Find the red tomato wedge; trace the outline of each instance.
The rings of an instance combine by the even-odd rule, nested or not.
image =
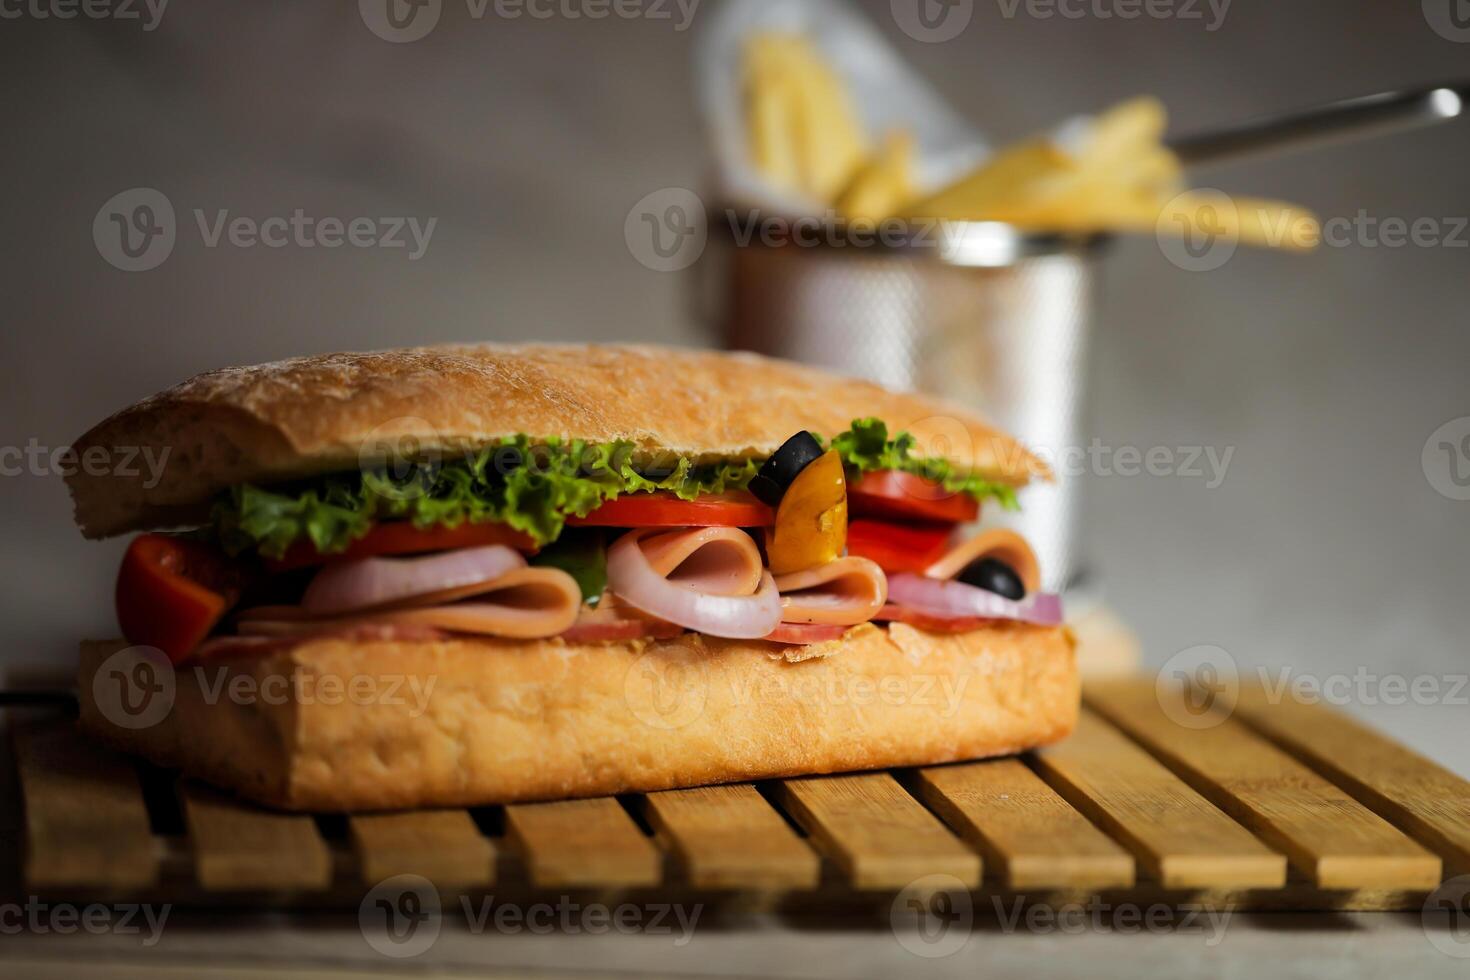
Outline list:
[[[628,494],[606,502],[584,517],[569,517],[566,523],[570,526],[663,527],[760,527],[774,525],[774,510],[746,490],[704,495],[692,501],[683,500],[666,490]]]
[[[920,574],[946,553],[953,525],[949,524],[918,523],[902,524],[866,519],[852,520],[848,526],[847,549],[849,555],[871,559],[886,572],[912,572]]]
[[[850,627],[841,625],[815,624],[781,623],[770,633],[763,638],[767,641],[795,645],[803,645],[834,640],[840,638]]]
[[[143,534],[130,544],[120,568],[115,594],[118,622],[130,643],[157,647],[176,663],[188,657],[238,599],[244,579],[238,567],[216,549],[201,542],[160,534]]]
[[[892,470],[868,472],[848,487],[849,508],[851,516],[889,519],[960,523],[977,520],[979,512],[979,502],[962,493],[947,491],[942,486],[913,474]]]
[[[342,553],[321,554],[309,539],[297,540],[280,559],[263,559],[267,569],[275,573],[338,561],[388,555],[405,555],[498,544],[509,546],[524,553],[534,553],[539,549],[528,535],[500,523],[463,523],[456,527],[439,526],[421,529],[406,521],[390,521],[374,525],[365,536],[352,542]]]

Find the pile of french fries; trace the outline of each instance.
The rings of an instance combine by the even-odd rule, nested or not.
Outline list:
[[[753,163],[771,186],[828,207],[847,221],[998,221],[1036,232],[1083,234],[1125,232],[1223,235],[1245,244],[1309,250],[1320,240],[1317,218],[1303,208],[1284,202],[1188,190],[1180,161],[1163,142],[1167,119],[1160,101],[1142,96],[1115,106],[1062,137],[1040,135],[999,150],[973,172],[933,194],[921,196],[914,182],[915,145],[910,133],[893,130],[874,139],[865,129],[841,78],[803,36],[759,33],[746,41],[743,64],[746,122]]]

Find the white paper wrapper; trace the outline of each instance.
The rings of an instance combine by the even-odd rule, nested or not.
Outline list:
[[[988,155],[988,146],[979,132],[956,113],[890,48],[881,34],[847,4],[837,0],[725,0],[703,26],[695,44],[696,94],[708,126],[715,159],[713,194],[722,195],[722,203],[794,217],[822,213],[824,205],[769,185],[752,164],[745,124],[741,66],[745,40],[752,34],[772,32],[804,35],[844,81],[872,142],[890,130],[905,129],[913,134],[916,146],[916,184],[921,195],[936,191],[970,171]]]

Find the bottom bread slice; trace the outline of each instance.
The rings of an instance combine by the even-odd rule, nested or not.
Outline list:
[[[828,644],[799,648],[686,634],[674,640],[579,644],[481,639],[394,641],[321,638],[270,651],[235,654],[174,669],[119,641],[83,643],[80,677],[83,727],[128,751],[267,805],[292,810],[343,811],[474,805],[647,791],[728,781],[937,763],[1007,754],[1062,739],[1073,729],[1078,713],[1079,685],[1070,631],[1006,623],[952,636],[870,623]]]

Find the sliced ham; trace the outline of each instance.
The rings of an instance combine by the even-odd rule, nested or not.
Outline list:
[[[782,608],[774,580],[763,564],[755,541],[741,529],[722,527],[703,527],[663,531],[636,528],[621,536],[607,551],[608,588],[623,602],[653,616],[708,635],[736,639],[759,639],[781,622]]]
[[[671,639],[685,633],[684,628],[675,624],[654,620],[610,620],[603,623],[575,624],[559,636],[568,643],[579,643],[625,641],[637,639]]]
[[[612,593],[605,591],[595,607],[583,606],[574,624],[560,636],[569,643],[614,641],[646,638],[665,639],[677,636],[685,632],[683,627],[650,616],[622,602]]]
[[[755,541],[742,529],[727,527],[705,527],[681,529],[643,536],[639,542],[645,558],[655,572],[672,582],[700,592],[721,595],[745,596],[756,592],[761,582],[763,563]]]
[[[543,567],[521,567],[507,572],[493,582],[475,587],[476,600],[426,606],[402,605],[337,616],[314,616],[303,607],[265,607],[242,611],[237,617],[237,629],[241,634],[278,636],[366,626],[409,627],[524,639],[550,637],[564,632],[574,624],[582,605],[580,589],[570,575],[558,569]]]
[[[917,607],[889,603],[884,606],[875,618],[883,621],[902,622],[921,629],[933,632],[966,632],[980,628],[994,621],[972,616],[957,616],[924,610]]]
[[[1010,529],[994,528],[982,532],[957,544],[924,571],[925,576],[938,579],[953,579],[971,563],[984,557],[994,557],[1014,569],[1024,585],[1028,595],[1041,589],[1041,576],[1038,562],[1033,551],[1022,536]]]
[[[684,627],[648,614],[628,604],[606,589],[597,599],[597,605],[584,605],[571,628],[562,634],[562,639],[570,644],[590,644],[627,639],[672,639],[684,631]]]
[[[887,597],[887,579],[881,568],[871,560],[859,557],[845,557],[811,568],[778,577],[775,584],[781,595],[783,623],[824,624],[845,627],[869,621],[883,608]]]
[[[319,623],[314,630],[295,630],[273,635],[222,635],[209,638],[194,651],[192,659],[198,660],[228,657],[239,654],[262,655],[286,651],[305,642],[321,639],[339,639],[357,642],[400,642],[442,639],[446,635],[441,631],[424,627],[400,626],[349,621],[345,624]]]

